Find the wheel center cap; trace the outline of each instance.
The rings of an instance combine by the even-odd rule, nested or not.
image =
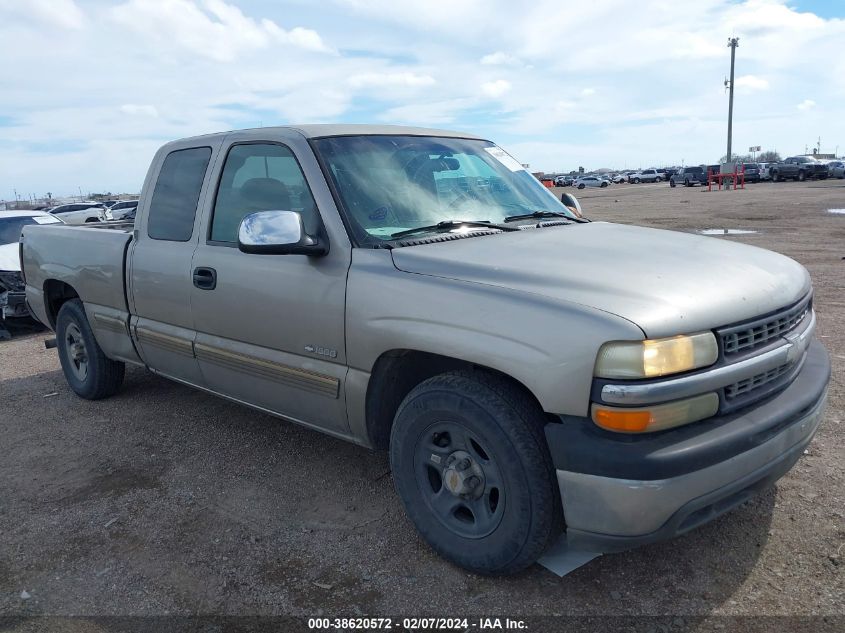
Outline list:
[[[457,451],[448,457],[442,475],[443,484],[450,493],[456,496],[475,496],[479,490],[483,491],[483,472],[479,465],[472,460],[469,454],[464,451]]]

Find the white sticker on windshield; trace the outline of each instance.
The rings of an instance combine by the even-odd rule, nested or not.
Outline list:
[[[484,149],[492,156],[511,171],[515,172],[524,170],[524,167],[514,158],[497,145],[492,147],[485,147]]]
[[[39,224],[44,224],[57,223],[61,220],[52,216],[32,216],[32,218],[35,222]]]

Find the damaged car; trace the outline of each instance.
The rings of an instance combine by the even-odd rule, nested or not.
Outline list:
[[[0,339],[10,337],[6,325],[7,320],[29,317],[29,312],[25,299],[25,284],[22,276],[19,255],[19,242],[23,226],[33,224],[52,224],[63,223],[62,220],[48,213],[37,211],[13,211],[0,213]]]

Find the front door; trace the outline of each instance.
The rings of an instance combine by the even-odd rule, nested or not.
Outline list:
[[[244,254],[237,247],[237,232],[241,219],[248,213],[266,210],[287,210],[301,213],[307,231],[312,234],[323,230],[320,212],[295,154],[287,144],[264,142],[229,143],[214,200],[207,205],[208,229],[193,257],[193,269],[211,270],[216,279],[213,287],[193,287],[191,295],[193,322],[197,332],[195,351],[206,385],[222,394],[309,425],[339,431],[347,428],[343,384],[346,374],[344,323],[346,277],[350,262],[349,249],[334,248],[325,256]]]

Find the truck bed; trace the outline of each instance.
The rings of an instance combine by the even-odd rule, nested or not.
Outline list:
[[[125,290],[125,259],[127,247],[132,238],[132,227],[128,225],[98,225],[76,226],[50,224],[46,225],[33,225],[24,227],[22,242],[22,258],[29,302],[37,318],[46,324],[53,325],[52,317],[45,306],[44,296],[46,280],[68,284],[85,303],[128,312]]]

